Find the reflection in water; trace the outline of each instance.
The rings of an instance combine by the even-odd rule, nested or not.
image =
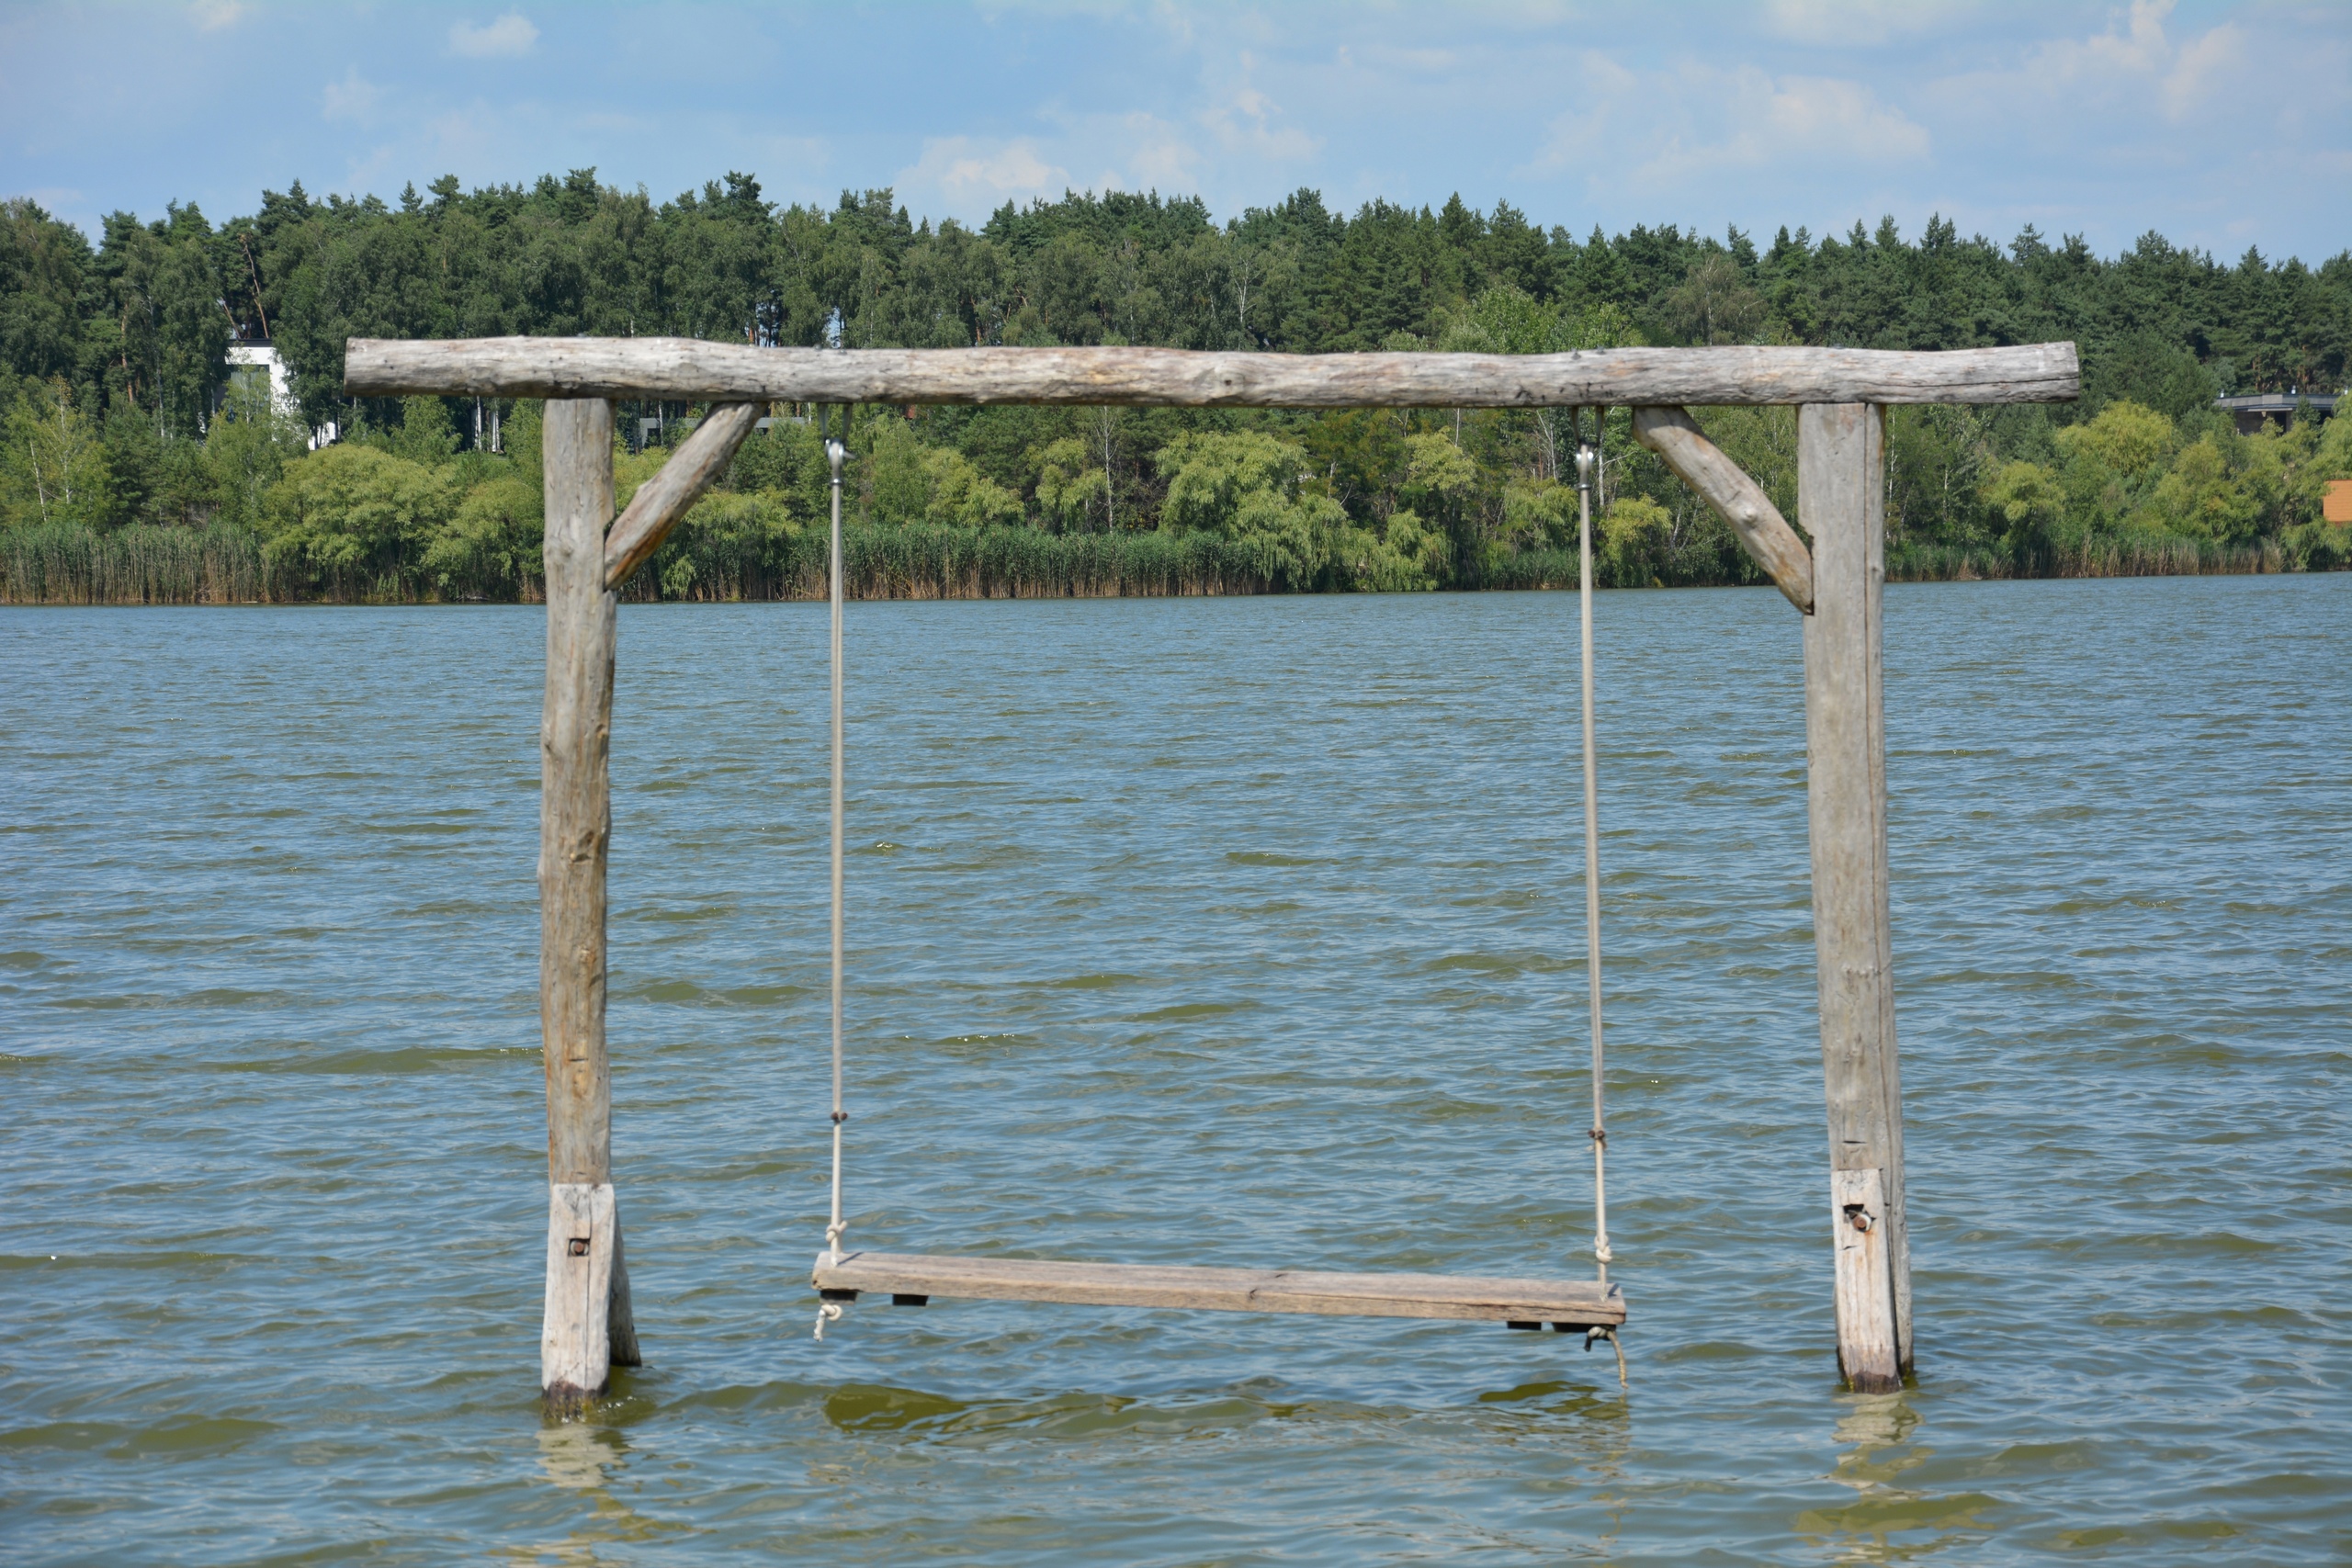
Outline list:
[[[569,1493],[586,1494],[592,1513],[560,1540],[523,1547],[509,1553],[510,1562],[584,1565],[607,1561],[597,1554],[599,1546],[642,1542],[676,1533],[676,1529],[642,1517],[615,1495],[607,1483],[622,1471],[628,1450],[623,1433],[615,1427],[592,1425],[587,1419],[544,1423],[537,1434],[540,1469],[549,1483]]]
[[[1586,1553],[1611,1560],[1623,1546],[1621,1537],[1635,1503],[1626,1462],[1634,1444],[1631,1398],[1611,1379],[1600,1387],[1563,1378],[1550,1378],[1477,1393],[1476,1404],[1518,1419],[1508,1426],[1482,1423],[1482,1430],[1516,1432],[1576,1456],[1586,1480],[1572,1505],[1561,1510],[1556,1528],[1563,1536],[1579,1540]]]
[[[1624,1464],[1632,1447],[1631,1398],[1625,1387],[1588,1391],[1575,1408],[1585,1419],[1584,1431],[1590,1435],[1590,1503],[1600,1510],[1607,1523],[1595,1540],[1596,1552],[1605,1559],[1613,1558],[1621,1545],[1621,1536],[1635,1506],[1634,1483]]]
[[[573,1491],[603,1487],[608,1467],[617,1465],[626,1450],[626,1443],[617,1429],[594,1427],[582,1420],[545,1424],[537,1434],[541,1467],[550,1483]]]
[[[1855,1491],[1855,1501],[1843,1507],[1807,1510],[1798,1515],[1793,1528],[1835,1547],[1838,1561],[1856,1562],[1907,1562],[1981,1537],[1980,1516],[1994,1501],[1981,1495],[1934,1495],[1899,1483],[1901,1476],[1925,1463],[1935,1451],[1911,1441],[1921,1418],[1903,1393],[1845,1396],[1845,1410],[1834,1431],[1835,1441],[1846,1447],[1829,1478]]]
[[[837,1389],[823,1401],[827,1421],[842,1431],[871,1429],[896,1430],[956,1417],[971,1408],[967,1404],[925,1392],[852,1382]]]
[[[1841,1475],[1852,1466],[1868,1466],[1877,1450],[1905,1442],[1922,1418],[1909,1406],[1905,1393],[1899,1392],[1882,1394],[1852,1395],[1834,1431],[1835,1440],[1852,1449],[1840,1461]]]

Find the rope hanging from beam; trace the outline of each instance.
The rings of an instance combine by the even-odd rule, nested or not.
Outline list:
[[[1607,1138],[1604,1112],[1604,1067],[1602,976],[1598,857],[1598,801],[1593,623],[1592,480],[1600,460],[1606,410],[1595,410],[1591,442],[1583,440],[1583,411],[1573,412],[1579,511],[1579,626],[1585,901],[1592,1109],[1592,1124],[1589,1134],[1594,1160],[1594,1251],[1598,1282],[1606,1287],[1612,1253],[1608,1237],[1605,1174]],[[1627,1382],[1623,1354],[1613,1327],[1595,1325],[1587,1328],[1587,1350],[1596,1337],[1609,1337],[1617,1351],[1621,1387]]]
[[[827,1259],[837,1266],[842,1256],[838,1243],[848,1225],[843,1214],[843,1130],[847,1118],[843,1101],[844,881],[844,693],[843,642],[844,569],[842,520],[842,470],[847,447],[828,435],[823,444],[831,472],[830,588],[831,751],[831,825],[830,846],[831,919],[831,1163],[830,1220],[826,1231]],[[842,1317],[840,1305],[824,1302],[819,1310],[812,1337],[821,1341],[826,1323]]]

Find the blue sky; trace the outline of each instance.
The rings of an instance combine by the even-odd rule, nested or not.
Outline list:
[[[2115,252],[2149,229],[2233,260],[2248,246],[2316,261],[2352,245],[2352,3],[1971,4],[1966,0],[1787,0],[1643,6],[1557,0],[1234,5],[1069,0],[797,5],[278,4],[269,0],[0,6],[0,195],[27,195],[85,227],[116,208],[155,217],[168,199],[196,200],[215,220],[253,209],[263,186],[384,195],[450,172],[470,186],[594,164],[606,181],[666,197],[734,168],[756,173],[771,198],[830,204],[844,187],[894,186],[916,214],[978,220],[1005,199],[1104,186],[1203,195],[1220,218],[1311,185],[1345,209],[1376,196],[1411,204],[1509,199],[1540,223],[1616,231],[1636,222],[1842,231],[1890,212],[1908,235],[1937,212],[2002,240],[2028,222]]]

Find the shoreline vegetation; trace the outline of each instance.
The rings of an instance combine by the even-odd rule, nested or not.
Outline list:
[[[857,601],[1009,598],[1095,598],[1250,594],[1282,591],[1212,537],[1159,535],[1055,536],[1006,527],[973,531],[862,525],[844,529],[849,597]],[[1,604],[16,605],[224,605],[281,604],[540,603],[536,578],[513,595],[455,597],[402,581],[333,584],[304,572],[282,573],[251,534],[226,527],[194,529],[133,526],[107,536],[71,527],[16,530],[0,538]],[[2290,570],[2276,545],[2226,546],[2206,540],[2117,541],[2025,573],[2002,553],[1930,547],[1890,553],[1887,580],[1901,582],[2254,574]],[[679,592],[661,592],[656,572],[642,573],[621,593],[622,602],[824,601],[828,592],[822,536],[811,530],[775,558],[714,570]],[[1572,549],[1524,552],[1480,590],[1574,590],[1578,570]]]
[[[530,603],[539,596],[538,405],[458,399],[344,400],[345,338],[638,333],[854,347],[1131,343],[1287,352],[1455,350],[1527,353],[1641,344],[1793,343],[1927,349],[2071,338],[2082,347],[2086,394],[2078,405],[1889,411],[1888,576],[1902,581],[2324,570],[2352,566],[2352,526],[2324,521],[2322,494],[2352,473],[2352,421],[2300,417],[2245,434],[2213,400],[2225,392],[2321,393],[2344,384],[2352,355],[2352,251],[2313,267],[2248,254],[2231,266],[2150,234],[2113,259],[2026,231],[2004,247],[1937,219],[1913,242],[1888,221],[1842,236],[1706,237],[1671,226],[1585,238],[1533,225],[1508,204],[1329,212],[1311,190],[1217,225],[1199,200],[1109,193],[1003,207],[981,228],[913,221],[887,191],[845,194],[835,209],[775,207],[741,174],[662,204],[573,175],[463,193],[452,177],[398,201],[265,192],[259,212],[215,228],[191,205],[150,223],[115,213],[96,244],[22,198],[0,207],[0,604]],[[846,542],[854,596],[910,598],[1572,588],[1577,511],[1566,421],[1546,411],[1347,411],[865,407],[849,411]],[[811,599],[824,595],[825,467],[808,408],[784,407],[624,592],[629,600]],[[1632,439],[1623,409],[1611,418],[1596,513],[1596,578],[1609,587],[1760,583],[1728,528]],[[1694,416],[1798,526],[1792,409],[1697,409]],[[699,410],[624,404],[615,465],[623,504]],[[227,355],[266,341],[284,360],[285,385]]]

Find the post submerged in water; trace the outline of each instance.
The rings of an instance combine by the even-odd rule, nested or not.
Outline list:
[[[1893,1003],[1883,679],[1882,604],[1884,567],[1883,410],[1871,403],[1809,404],[1799,409],[1799,516],[1812,537],[1814,612],[1804,620],[1812,889],[1830,1159],[1836,1320],[1840,1369],[1850,1387],[1866,1393],[1896,1390],[1913,1360],[1899,1078]]]
[[[610,828],[609,751],[617,597],[605,584],[605,535],[615,511],[611,404],[603,399],[548,400],[544,423],[547,670],[542,727],[542,815],[538,876],[542,898],[541,1011],[548,1107],[550,1196],[541,1356],[541,1391],[550,1411],[571,1414],[605,1391],[612,1365],[636,1366],[639,1357],[611,1173],[610,1085],[606,1042],[606,874]]]

